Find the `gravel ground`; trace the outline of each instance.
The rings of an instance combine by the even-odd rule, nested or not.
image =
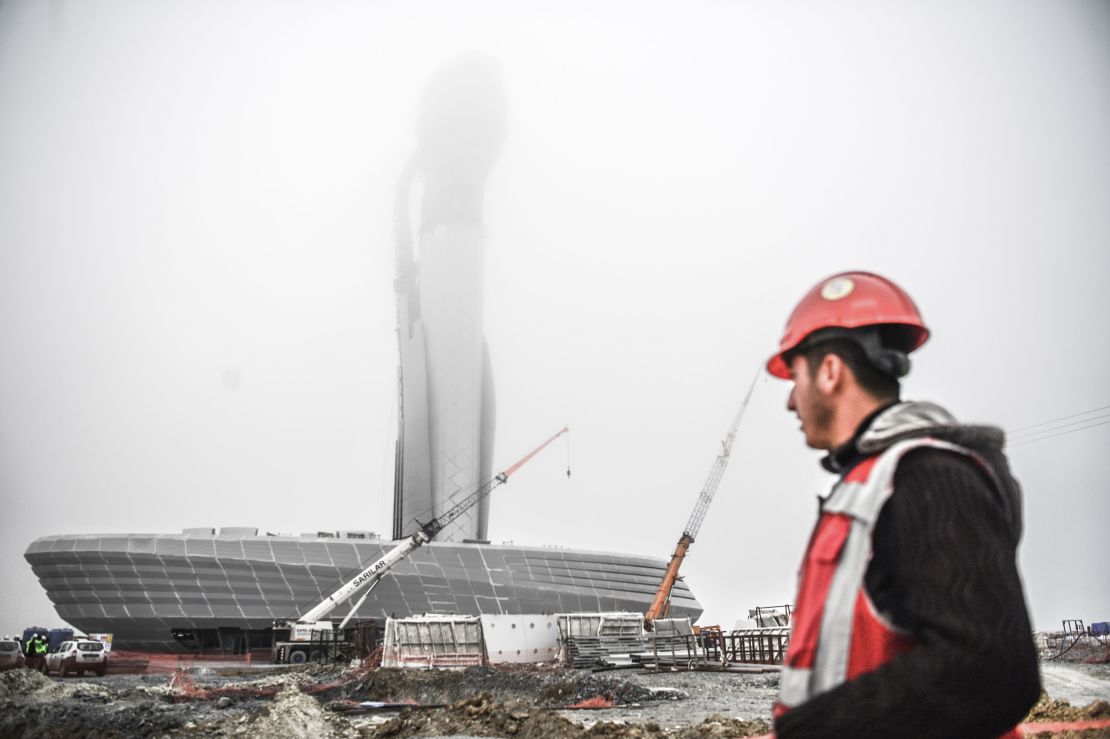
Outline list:
[[[1042,662],[1041,668],[1043,690],[1053,699],[1066,701],[1075,706],[1084,706],[1096,701],[1110,701],[1110,664],[1084,664],[1056,662]]]
[[[139,736],[311,736],[315,737],[510,736],[561,739],[581,736],[638,737],[751,736],[768,730],[767,721],[746,721],[763,713],[774,691],[775,675],[686,673],[632,674],[626,671],[595,674],[585,671],[473,668],[463,671],[376,670],[357,674],[356,679],[342,680],[338,669],[293,668],[279,672],[267,670],[258,675],[221,675],[214,671],[173,678],[168,675],[119,675],[100,678],[48,678],[28,669],[0,673],[0,737],[86,737],[99,739]],[[367,715],[335,711],[365,700],[418,703],[446,707]],[[614,701],[616,707],[602,710],[560,710],[566,706],[601,697]],[[728,706],[714,703],[725,694]]]
[[[610,709],[591,711],[559,711],[562,715],[577,723],[588,726],[598,721],[654,722],[665,728],[677,727],[698,724],[715,715],[746,721],[761,719],[769,722],[771,718],[770,708],[778,692],[778,673],[719,673],[713,672],[637,673],[625,672],[620,678],[657,692],[660,700],[616,706]]]
[[[507,736],[541,739],[588,737],[683,739],[752,736],[769,730],[770,706],[777,692],[778,674],[699,672],[653,673],[625,670],[597,673],[534,668],[498,669],[473,668],[462,671],[365,670],[344,673],[334,668],[304,667],[231,674],[206,669],[172,680],[170,675],[141,675],[51,679],[26,669],[0,673],[0,737],[93,737],[310,736],[318,737]],[[1109,716],[1110,707],[1078,709],[1110,697],[1110,665],[1042,664],[1047,696],[1037,708],[1037,721]],[[446,705],[382,714],[343,712],[366,700]],[[567,710],[565,706],[598,698],[613,700],[613,707],[594,710]]]

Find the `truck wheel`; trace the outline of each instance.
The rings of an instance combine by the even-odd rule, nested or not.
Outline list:
[[[304,664],[307,662],[308,656],[304,650],[300,649],[295,649],[290,652],[289,661],[292,664]]]

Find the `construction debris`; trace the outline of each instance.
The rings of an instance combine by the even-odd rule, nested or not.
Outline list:
[[[1055,739],[1071,738],[1094,739],[1098,737],[1110,737],[1110,703],[1105,700],[1096,701],[1084,707],[1075,707],[1065,701],[1051,699],[1047,693],[1042,693],[1041,698],[1029,713],[1021,727],[1024,737],[1051,737]]]
[[[1047,693],[1042,693],[1038,703],[1030,710],[1025,722],[1072,721],[1110,719],[1110,703],[1106,700],[1096,701],[1084,707],[1075,707],[1066,701],[1051,699]]]
[[[519,665],[509,668],[478,667],[461,670],[360,669],[344,671],[319,666],[259,668],[250,676],[237,667],[231,677],[209,668],[167,675],[121,675],[95,679],[52,680],[28,669],[13,670],[0,675],[0,736],[50,735],[83,737],[130,736],[208,736],[213,734],[254,736],[387,737],[461,733],[490,736],[533,736],[554,739],[583,736],[588,728],[591,736],[678,736],[675,732],[722,710],[714,698],[687,716],[690,686],[647,685],[644,680],[660,681],[660,676],[607,679],[587,672]],[[756,728],[765,731],[773,684],[752,683],[751,711],[742,721],[757,721]],[[711,684],[706,681],[698,693],[711,698]]]
[[[255,736],[388,737],[392,739],[432,735],[512,736],[557,739],[588,737],[683,739],[752,736],[770,732],[770,706],[778,691],[777,673],[724,675],[712,672],[621,672],[619,679],[584,671],[529,665],[441,670],[382,669],[366,665],[349,671],[327,666],[236,668],[231,675],[209,667],[169,674],[50,679],[32,670],[18,669],[0,674],[0,736],[130,737],[135,736]],[[1040,728],[1062,727],[1063,736],[1107,736],[1110,732],[1110,705],[1103,699],[1080,709],[1045,696],[1027,718],[1026,736],[1038,735]],[[1052,668],[1097,692],[1110,685],[1109,666],[1055,664]]]

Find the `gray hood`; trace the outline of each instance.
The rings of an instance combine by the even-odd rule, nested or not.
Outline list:
[[[997,427],[978,425],[961,425],[947,410],[931,402],[901,402],[890,407],[878,415],[856,442],[857,450],[866,455],[876,454],[901,440],[925,436],[942,439],[978,452],[1001,452],[1005,439],[1003,431]]]
[[[1022,526],[1021,503],[1021,487],[1010,471],[1008,461],[1003,451],[1005,440],[1004,432],[997,427],[980,425],[962,425],[944,408],[929,402],[902,402],[889,407],[877,415],[855,442],[855,448],[861,455],[870,456],[879,453],[901,440],[926,436],[950,442],[976,453],[989,466],[996,494],[996,503],[1000,512],[1007,521],[1016,542],[1020,537]]]

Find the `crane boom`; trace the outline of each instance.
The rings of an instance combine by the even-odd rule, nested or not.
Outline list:
[[[649,621],[662,617],[668,609],[668,602],[682,563],[690,546],[695,540],[728,464],[738,429],[760,375],[758,370],[725,437],[721,443],[721,449],[704,484],[689,518],[650,606],[645,615],[645,620]]]
[[[746,410],[759,375],[753,380],[731,425],[726,436],[721,443],[721,451],[715,461],[698,497],[697,501],[684,530],[684,535],[688,535],[692,542],[696,537],[729,462],[731,452],[738,429]]]
[[[420,526],[430,538],[434,536],[472,506],[485,497],[494,489],[500,485],[506,483],[511,475],[545,448],[565,433],[570,431],[565,425],[562,429],[530,452],[485,483],[475,491],[454,505],[442,515]]]
[[[414,550],[431,540],[450,523],[509,479],[520,467],[570,429],[565,427],[512,465],[496,475],[442,514],[421,525],[415,532],[347,581],[334,592],[298,619],[298,623],[316,622],[326,617],[338,606],[362,589],[375,586],[395,565],[406,557]]]

